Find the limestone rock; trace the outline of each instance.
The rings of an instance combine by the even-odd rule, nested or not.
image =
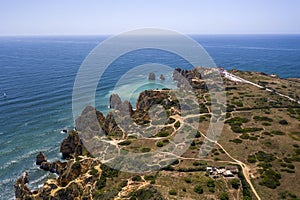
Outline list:
[[[164,78],[163,74],[160,75],[160,80],[164,81],[165,80],[165,76]]]
[[[62,156],[64,159],[68,159],[70,158],[78,155],[82,155],[82,143],[77,132],[73,130],[74,131],[71,131],[67,137],[68,138],[65,138],[61,144],[60,149],[61,154],[62,152]]]
[[[46,156],[44,156],[46,155],[41,152],[39,152],[39,153],[36,157],[36,165],[41,165],[42,162],[46,162],[47,160]]]
[[[148,80],[155,80],[156,78],[155,73],[151,72],[150,74],[149,72]]]

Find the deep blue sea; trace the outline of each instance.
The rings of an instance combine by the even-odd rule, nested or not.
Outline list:
[[[44,180],[54,175],[39,170],[34,161],[36,154],[40,151],[45,152],[49,160],[53,161],[60,158],[59,147],[62,140],[66,135],[61,134],[60,129],[73,129],[72,102],[72,91],[77,71],[85,58],[97,44],[107,38],[106,36],[57,37],[0,37],[0,199],[6,200],[14,197],[13,185],[17,177],[27,170],[30,176],[29,188],[36,188],[42,184]],[[206,49],[217,65],[230,69],[236,68],[241,70],[260,71],[267,73],[274,73],[284,78],[291,77],[300,77],[300,35],[213,35],[209,36],[191,36]],[[109,96],[114,86],[121,76],[123,71],[135,66],[148,62],[155,58],[157,63],[161,62],[173,68],[178,67],[189,68],[190,66],[185,61],[170,54],[158,52],[154,50],[147,50],[136,52],[139,56],[132,54],[118,60],[104,74],[98,87],[96,95],[96,105],[98,109],[107,112]],[[145,89],[163,87],[158,83],[151,83],[144,85],[120,85],[118,90],[121,94],[122,98],[126,98],[127,90],[136,88],[135,93]],[[148,74],[141,72],[138,77],[146,80]],[[166,74],[167,82],[171,83],[171,74]],[[6,92],[6,99],[1,95]]]

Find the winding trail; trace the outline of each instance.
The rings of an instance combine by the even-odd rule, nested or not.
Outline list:
[[[252,191],[258,200],[262,200],[261,199],[253,185],[251,181],[250,175],[249,173],[250,169],[246,164],[241,161],[236,159],[228,153],[224,147],[219,143],[218,142],[213,140],[209,138],[204,134],[200,132],[201,135],[205,138],[211,142],[213,142],[215,144],[224,151],[227,156],[235,162],[232,163],[240,165],[242,169],[244,176],[250,187]]]

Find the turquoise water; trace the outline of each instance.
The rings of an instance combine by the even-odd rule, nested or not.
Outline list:
[[[30,181],[29,188],[35,188],[42,184],[46,178],[52,175],[38,169],[34,162],[36,154],[40,151],[44,151],[50,160],[60,159],[59,146],[65,135],[61,134],[60,130],[66,128],[73,129],[72,108],[72,91],[77,71],[84,59],[95,46],[107,37],[99,36],[97,37],[0,37],[0,94],[6,92],[7,98],[0,98],[0,199],[14,198],[13,185],[16,178],[26,170],[30,173]],[[193,36],[210,54],[217,64],[229,69],[235,68],[243,70],[259,71],[278,74],[282,77],[300,77],[300,36],[291,35],[289,36],[256,35],[252,36]],[[154,88],[172,87],[171,69],[167,69],[163,72],[166,77],[166,81],[147,82],[148,72],[143,70],[135,72],[135,76],[121,76],[136,66],[153,62],[163,64],[172,68],[178,67],[192,68],[187,62],[177,56],[164,52],[148,49],[128,54],[115,61],[104,74],[99,84],[96,95],[96,107],[104,112],[108,112],[108,99],[110,94],[115,92],[128,99],[133,103],[139,92],[145,89]],[[155,71],[155,67],[151,70]]]

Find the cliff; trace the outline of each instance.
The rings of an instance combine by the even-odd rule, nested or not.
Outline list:
[[[86,107],[76,121],[76,130],[70,131],[67,137],[62,141],[60,151],[65,161],[49,162],[42,151],[36,156],[36,163],[43,170],[58,174],[58,178],[47,180],[42,187],[34,191],[27,187],[30,174],[26,173],[16,181],[14,186],[16,199],[142,199],[278,199],[284,197],[294,199],[300,196],[299,179],[300,144],[299,133],[300,105],[297,101],[299,99],[300,87],[298,79],[281,79],[276,76],[253,72],[229,71],[223,78],[227,102],[226,113],[222,113],[225,119],[225,123],[222,134],[217,143],[210,143],[211,150],[205,158],[198,157],[206,140],[212,116],[211,107],[212,103],[216,103],[219,108],[224,106],[213,100],[207,90],[208,88],[203,76],[209,76],[210,70],[202,71],[175,69],[174,77],[183,93],[183,97],[171,90],[151,90],[142,92],[137,100],[135,111],[128,101],[123,101],[117,94],[113,94],[110,99],[110,106],[113,110],[106,116],[91,106]],[[157,152],[157,157],[151,158],[150,166],[157,164],[161,167],[154,171],[135,174],[113,169],[101,162],[99,158],[93,157],[94,153],[88,151],[86,143],[96,141],[100,138],[104,138],[106,142],[114,146],[125,155],[131,152],[147,156],[147,152]],[[170,163],[167,163],[169,156],[174,156],[173,149],[183,149],[185,144],[189,145],[183,153]],[[195,91],[196,99],[190,98],[188,85],[192,85]],[[184,141],[180,141],[182,133],[192,133],[196,134],[187,136]],[[200,112],[195,112],[194,105],[199,105]],[[144,163],[133,163],[138,167]],[[233,171],[229,169],[239,169]]]

